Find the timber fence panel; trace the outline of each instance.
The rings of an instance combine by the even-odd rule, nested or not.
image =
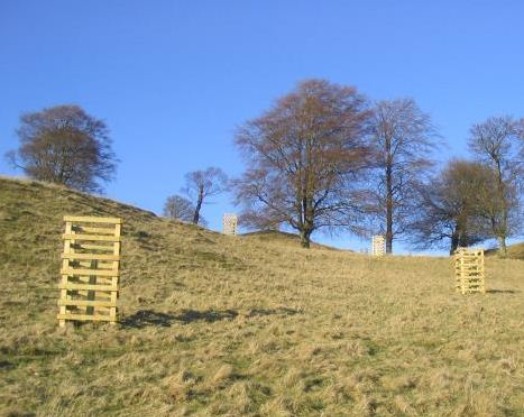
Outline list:
[[[372,237],[371,248],[371,255],[374,256],[384,256],[385,254],[385,240],[384,236],[380,235],[377,235]]]
[[[60,291],[58,320],[60,326],[65,326],[66,321],[105,321],[115,324],[118,320],[118,308],[117,304],[119,289],[121,238],[121,219],[117,218],[89,217],[81,216],[65,216],[64,250],[62,258],[61,280],[59,286]]]
[[[486,293],[485,280],[485,268],[484,249],[479,249],[459,248],[454,252],[452,259],[455,275],[455,285],[456,291],[463,294],[476,293]]]
[[[223,234],[227,235],[234,236],[237,234],[237,230],[238,218],[236,214],[232,213],[225,213],[223,216]]]

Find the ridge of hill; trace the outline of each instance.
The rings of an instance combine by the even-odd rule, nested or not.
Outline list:
[[[456,294],[448,258],[399,257],[377,258],[319,247],[312,250],[255,239],[228,236],[161,218],[132,206],[41,183],[0,178],[0,416],[215,416],[277,417],[282,416],[383,416],[406,415],[508,416],[521,414],[524,394],[520,388],[524,384],[522,326],[524,275],[523,261],[487,258],[489,294],[466,297]],[[58,328],[56,317],[64,214],[112,216],[123,218],[120,325],[88,324]]]
[[[257,240],[271,244],[290,245],[296,247],[301,245],[301,240],[299,235],[292,233],[276,230],[262,230],[258,231],[255,231],[244,233],[240,235],[243,238]],[[313,241],[311,243],[311,248],[314,249],[341,250],[334,247],[327,245],[317,243]]]

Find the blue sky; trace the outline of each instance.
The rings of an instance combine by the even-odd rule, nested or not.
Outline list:
[[[186,172],[215,165],[233,176],[243,172],[242,160],[233,145],[234,129],[250,118],[257,117],[279,97],[291,91],[298,81],[308,78],[324,78],[340,84],[354,85],[372,100],[413,97],[424,111],[429,112],[448,146],[440,158],[465,155],[469,126],[494,115],[524,116],[524,24],[524,2],[517,0],[480,1],[360,0],[263,0],[256,1],[242,0],[101,0],[81,1],[59,0],[1,0],[0,5],[0,155],[19,146],[15,133],[21,113],[73,102],[108,124],[120,163],[116,180],[105,188],[108,197],[160,213],[167,196],[179,192]],[[235,211],[227,195],[203,209],[211,228],[220,230],[222,212]],[[368,244],[338,237],[336,245],[357,249]],[[0,157],[0,175],[20,175],[5,160]]]

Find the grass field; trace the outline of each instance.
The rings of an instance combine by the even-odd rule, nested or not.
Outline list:
[[[391,257],[381,259],[320,247],[304,251],[293,239],[263,236],[230,237],[162,219],[132,207],[43,184],[0,179],[0,417],[57,416],[270,416],[524,416],[524,265],[523,260],[487,258],[487,295],[456,295],[448,258]],[[120,309],[122,321],[118,327],[88,324],[59,328],[56,321],[63,214],[118,216],[124,219]]]

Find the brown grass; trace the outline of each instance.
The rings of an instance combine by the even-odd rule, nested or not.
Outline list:
[[[524,303],[524,270],[522,261],[488,258],[487,295],[463,296],[456,294],[448,258],[396,257],[379,259],[320,248],[308,250],[277,241],[224,236],[197,228],[164,220],[142,210],[39,183],[0,179],[0,416],[293,416],[524,416],[524,339],[522,335]],[[56,322],[62,218],[65,213],[119,216],[124,219],[123,269],[121,301],[122,324],[118,327],[87,324],[59,329]]]

